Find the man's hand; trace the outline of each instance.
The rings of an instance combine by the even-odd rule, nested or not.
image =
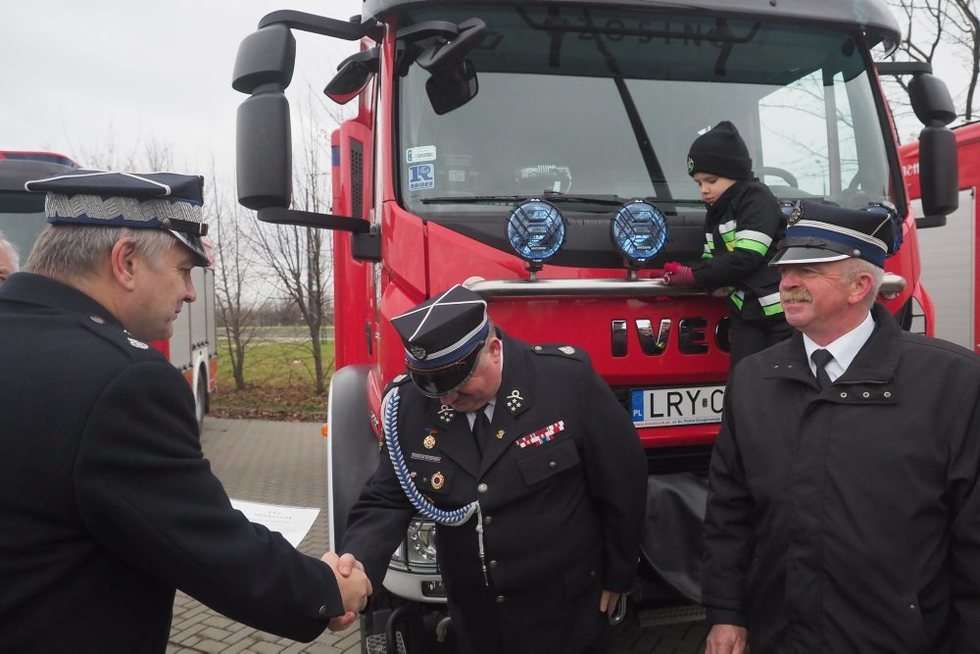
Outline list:
[[[339,557],[335,552],[326,552],[321,559],[331,568],[335,575],[345,611],[344,615],[331,619],[327,627],[334,632],[344,629],[355,621],[358,613],[364,609],[367,603],[367,598],[373,591],[371,584],[365,573],[363,565],[349,553]]]
[[[680,263],[671,261],[664,264],[664,279],[666,284],[676,286],[694,286],[696,282],[693,272],[691,268]]]
[[[601,594],[599,610],[607,615],[611,618],[616,610],[620,596],[620,593],[606,590],[603,590]]]
[[[746,628],[734,625],[717,624],[712,627],[707,636],[705,654],[744,654],[747,650],[747,640],[748,632]]]

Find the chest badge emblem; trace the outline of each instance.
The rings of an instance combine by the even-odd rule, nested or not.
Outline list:
[[[427,449],[433,449],[435,446],[437,441],[433,433],[429,433],[423,440],[423,446]]]
[[[430,481],[431,487],[435,490],[441,490],[445,483],[445,477],[442,472],[436,471],[432,476]]]

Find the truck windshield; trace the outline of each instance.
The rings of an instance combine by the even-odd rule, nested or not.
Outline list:
[[[0,232],[18,250],[21,266],[23,266],[37,236],[46,224],[44,209],[44,194],[22,192],[0,191]]]
[[[478,75],[479,92],[470,102],[441,116],[434,113],[425,89],[430,73],[413,64],[399,83],[399,155],[396,164],[403,206],[417,214],[432,218],[488,211],[496,198],[557,192],[584,198],[649,198],[663,202],[697,203],[700,196],[686,169],[687,150],[698,134],[725,119],[735,123],[750,150],[755,174],[781,198],[823,198],[855,209],[893,196],[880,109],[868,71],[869,59],[861,35],[819,27],[731,18],[679,15],[573,5],[474,7],[468,8],[418,8],[403,16],[400,26],[426,20],[463,20],[476,15],[487,23],[487,35],[469,57]]]

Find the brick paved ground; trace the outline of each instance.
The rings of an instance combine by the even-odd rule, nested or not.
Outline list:
[[[301,550],[311,555],[320,556],[327,549],[326,498],[326,443],[319,433],[319,424],[209,419],[205,421],[202,444],[206,456],[231,497],[251,501],[320,508],[321,512],[309,533],[300,545]],[[326,630],[314,643],[304,644],[256,630],[226,618],[178,591],[167,654],[338,654],[359,652],[360,638],[356,625],[337,635]],[[703,624],[694,624],[643,630],[635,622],[618,630],[615,651],[619,654],[689,654],[701,651],[704,634]]]
[[[251,501],[320,508],[321,512],[299,549],[308,554],[319,556],[327,549],[326,493],[326,450],[319,423],[292,423],[257,421],[225,420],[207,417],[202,438],[202,445],[206,456],[231,497]],[[175,602],[172,628],[167,653],[196,654],[338,654],[359,651],[360,641],[356,626],[337,634],[326,631],[316,641],[306,644],[259,631],[228,619],[202,605],[179,591]]]

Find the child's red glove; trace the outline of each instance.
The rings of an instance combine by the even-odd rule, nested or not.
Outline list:
[[[680,263],[671,261],[664,264],[664,279],[667,284],[679,286],[694,286],[696,282],[693,272],[691,268]]]

